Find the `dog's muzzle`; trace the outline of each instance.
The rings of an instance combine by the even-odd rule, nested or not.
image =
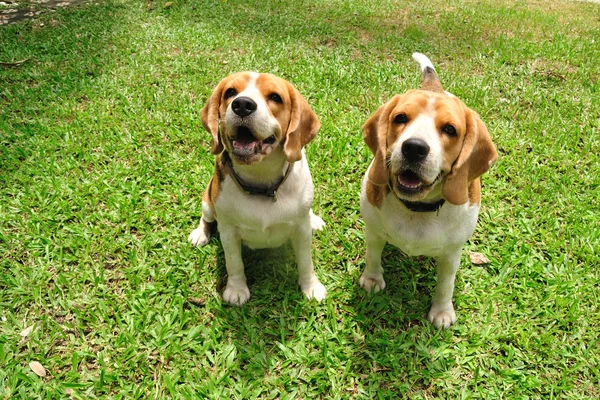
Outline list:
[[[411,170],[405,170],[396,175],[396,180],[395,185],[397,189],[406,194],[411,195],[417,194],[430,188],[441,178],[442,174],[441,171],[432,182],[428,182],[424,180],[415,172]]]
[[[257,139],[249,128],[245,126],[238,127],[236,136],[232,141],[233,148],[232,153],[237,156],[242,158],[246,158],[263,152],[264,148],[274,143],[276,139],[274,135],[268,137],[261,141]]]

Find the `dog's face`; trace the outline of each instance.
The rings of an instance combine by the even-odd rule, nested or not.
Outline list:
[[[213,136],[211,153],[218,154],[225,149],[235,162],[249,165],[258,163],[279,147],[283,148],[288,161],[293,162],[302,159],[301,148],[314,138],[320,127],[318,118],[301,95],[289,82],[270,74],[262,74],[251,72],[242,72],[227,77],[218,84],[202,111],[202,123]]]
[[[442,194],[445,199],[454,204],[464,204],[468,199],[468,184],[486,171],[496,159],[497,155],[486,128],[476,113],[468,108],[457,98],[451,95],[423,90],[411,90],[404,94],[395,96],[378,110],[363,126],[364,140],[376,156],[368,178],[378,185],[388,184],[398,197],[410,201],[418,201]]]

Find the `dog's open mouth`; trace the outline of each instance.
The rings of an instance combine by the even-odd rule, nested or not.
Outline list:
[[[236,137],[232,140],[233,150],[233,154],[239,157],[245,158],[263,152],[268,147],[276,141],[275,136],[271,136],[261,141],[256,138],[250,129],[244,126],[238,127]]]
[[[416,194],[420,192],[433,186],[433,185],[439,178],[441,174],[436,177],[434,181],[430,183],[423,180],[418,174],[410,170],[406,170],[397,175],[397,188],[404,192],[408,194]]]

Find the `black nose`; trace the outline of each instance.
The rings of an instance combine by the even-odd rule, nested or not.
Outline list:
[[[416,138],[412,138],[403,142],[401,149],[403,155],[408,161],[412,162],[416,162],[421,161],[429,154],[430,148],[428,144],[424,140]]]
[[[238,97],[233,101],[231,105],[234,112],[241,117],[245,117],[253,113],[257,108],[257,104],[251,99],[247,97]]]

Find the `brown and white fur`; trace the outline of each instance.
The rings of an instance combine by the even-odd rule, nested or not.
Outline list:
[[[467,107],[458,98],[443,90],[431,61],[424,55],[416,53],[412,56],[421,66],[423,74],[422,88],[397,95],[377,110],[363,125],[363,136],[374,157],[362,182],[361,199],[361,212],[365,222],[366,265],[359,282],[365,290],[376,292],[385,288],[381,258],[384,246],[388,241],[410,256],[424,255],[436,258],[437,282],[428,319],[434,326],[447,328],[457,321],[452,300],[456,272],[459,266],[462,247],[475,230],[480,206],[481,183],[479,177],[488,170],[497,158],[497,153],[486,128],[477,113]],[[431,211],[412,211],[414,205],[427,206],[444,200],[441,208]]]
[[[242,258],[242,244],[254,249],[277,247],[291,240],[299,272],[299,283],[307,298],[321,301],[326,295],[326,290],[315,274],[311,254],[312,229],[322,229],[325,222],[311,211],[314,187],[303,147],[315,137],[320,127],[318,118],[298,91],[287,81],[273,75],[253,72],[242,72],[227,77],[218,84],[202,111],[201,117],[204,127],[212,136],[212,153],[217,155],[215,171],[202,199],[202,216],[199,227],[190,234],[189,241],[194,245],[203,246],[207,244],[217,222],[225,257],[228,277],[222,299],[232,304],[241,305],[250,298]],[[260,188],[275,185],[283,179],[289,167],[291,171],[277,189],[276,202],[271,197],[246,193],[232,178],[232,169],[243,183]]]

